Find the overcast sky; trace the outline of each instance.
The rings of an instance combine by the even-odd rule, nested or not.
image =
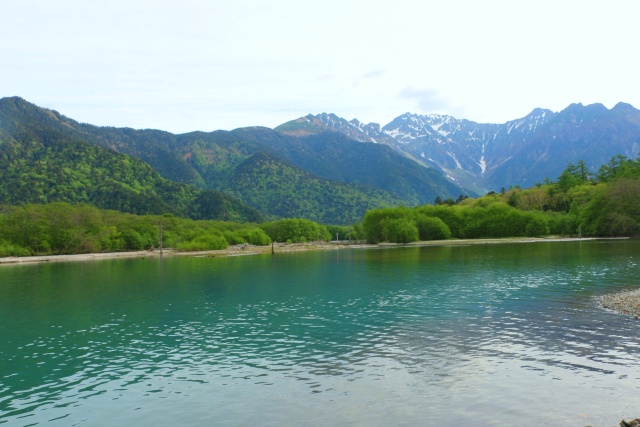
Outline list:
[[[610,108],[622,100],[640,108],[640,3],[636,0],[517,0],[378,1],[180,0],[114,0],[97,2],[84,0],[0,0],[0,97],[17,96],[85,123],[122,127],[155,128],[178,133],[196,130],[208,131],[258,125],[271,127],[310,113],[332,112],[344,118],[385,124],[402,113],[442,113],[485,123],[501,123],[527,115],[535,106],[558,111],[575,102],[602,103]]]

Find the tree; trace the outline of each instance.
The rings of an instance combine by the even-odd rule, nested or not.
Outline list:
[[[464,195],[460,194],[456,200],[456,204],[459,204],[466,199],[470,197],[468,195]]]
[[[560,190],[566,192],[572,188],[582,183],[582,181],[572,172],[575,167],[571,165],[562,173],[558,179],[558,186]]]
[[[537,237],[544,236],[549,234],[549,228],[547,223],[543,217],[539,216],[535,216],[530,220],[526,226],[525,230],[526,236],[531,237]]]
[[[586,182],[591,181],[592,175],[585,163],[584,160],[579,160],[575,171],[576,175],[583,183]]]
[[[550,197],[547,191],[542,188],[536,187],[530,189],[524,190],[520,193],[515,206],[519,209],[524,210],[543,210],[549,201]]]
[[[443,240],[451,238],[451,232],[448,226],[438,217],[430,217],[419,213],[415,218],[415,223],[418,229],[419,235],[419,239],[423,241],[434,240]]]
[[[407,218],[399,218],[395,219],[391,218],[383,221],[382,225],[383,229],[383,234],[386,241],[398,243],[407,243],[419,240],[419,233],[415,222]]]
[[[620,155],[616,155],[611,158],[608,163],[601,166],[598,171],[597,176],[598,182],[607,182],[612,180],[619,175],[619,170],[624,163],[628,160],[626,156]]]
[[[319,240],[328,240],[331,238],[326,227],[309,220],[293,218],[295,219],[284,219],[261,224],[260,227],[268,236],[272,240],[278,242],[285,242],[290,240],[292,242],[302,242]]]

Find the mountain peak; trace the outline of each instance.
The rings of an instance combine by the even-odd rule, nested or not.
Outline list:
[[[633,112],[634,113],[639,111],[629,103],[619,102],[612,109],[612,111],[625,112],[625,113],[629,112]]]
[[[0,99],[0,109],[8,111],[14,110],[15,111],[49,111],[33,104],[18,96],[14,96],[10,97],[5,97]]]
[[[0,105],[5,104],[10,104],[8,103],[14,104],[18,104],[31,105],[35,106],[36,105],[30,103],[23,98],[18,96],[9,96],[11,97],[6,97],[0,98]]]
[[[548,114],[553,114],[552,110],[540,108],[535,108],[526,116],[529,117],[542,117]]]
[[[599,113],[609,111],[602,103],[596,103],[585,105],[581,103],[572,103],[566,108],[561,112],[576,112],[581,111],[593,113]]]
[[[309,114],[309,115],[287,122],[274,128],[274,130],[288,135],[295,136],[304,136],[317,134],[322,132],[324,130],[322,128],[312,123],[313,115]]]
[[[385,135],[381,132],[380,125],[376,123],[371,123],[365,124],[357,119],[353,119],[349,121],[332,113],[323,113],[315,115],[310,114],[302,118],[286,123],[275,128],[275,130],[289,135],[298,136],[306,136],[328,131],[341,133],[356,141],[362,142],[381,143],[388,144],[389,142]]]

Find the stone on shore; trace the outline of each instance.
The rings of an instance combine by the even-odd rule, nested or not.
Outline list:
[[[606,295],[599,297],[599,303],[603,308],[615,311],[619,313],[632,316],[636,318],[640,316],[640,289],[627,291]]]

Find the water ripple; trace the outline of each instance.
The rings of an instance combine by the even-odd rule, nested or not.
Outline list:
[[[295,419],[350,424],[412,424],[425,418],[438,425],[449,425],[452,408],[464,408],[481,425],[501,424],[500,413],[513,406],[524,388],[534,405],[518,412],[539,424],[556,424],[569,407],[574,411],[599,409],[592,421],[604,416],[603,402],[617,397],[618,411],[632,406],[631,400],[619,396],[638,395],[640,374],[638,323],[596,308],[592,295],[636,278],[639,266],[635,256],[604,257],[560,263],[556,253],[528,265],[503,254],[489,256],[488,249],[450,247],[437,254],[422,250],[403,254],[401,250],[355,255],[347,264],[320,254],[291,265],[266,265],[260,278],[244,275],[246,261],[225,261],[226,270],[218,269],[214,280],[201,263],[208,260],[187,260],[163,266],[166,282],[144,281],[150,269],[119,291],[133,302],[123,307],[121,294],[102,313],[79,308],[98,304],[89,297],[72,312],[47,306],[37,308],[57,315],[47,318],[29,335],[8,335],[15,347],[2,349],[3,366],[0,378],[0,423],[15,425],[95,425],[97,417],[107,417],[123,424],[154,425],[178,416],[186,417],[183,425],[207,425],[212,418],[233,414],[233,425],[252,423],[267,425]],[[318,261],[329,274],[318,274],[296,287],[303,270]],[[175,286],[187,262],[195,263],[202,275]],[[554,382],[556,403],[549,397],[549,380]],[[242,401],[251,401],[254,408],[248,411]],[[336,411],[319,410],[330,404]],[[386,257],[383,271],[378,257]],[[422,410],[424,401],[430,402],[428,411]],[[146,283],[138,291],[133,283]],[[251,414],[264,413],[262,421]],[[22,310],[32,304],[25,299]],[[36,318],[38,311],[25,311]]]

